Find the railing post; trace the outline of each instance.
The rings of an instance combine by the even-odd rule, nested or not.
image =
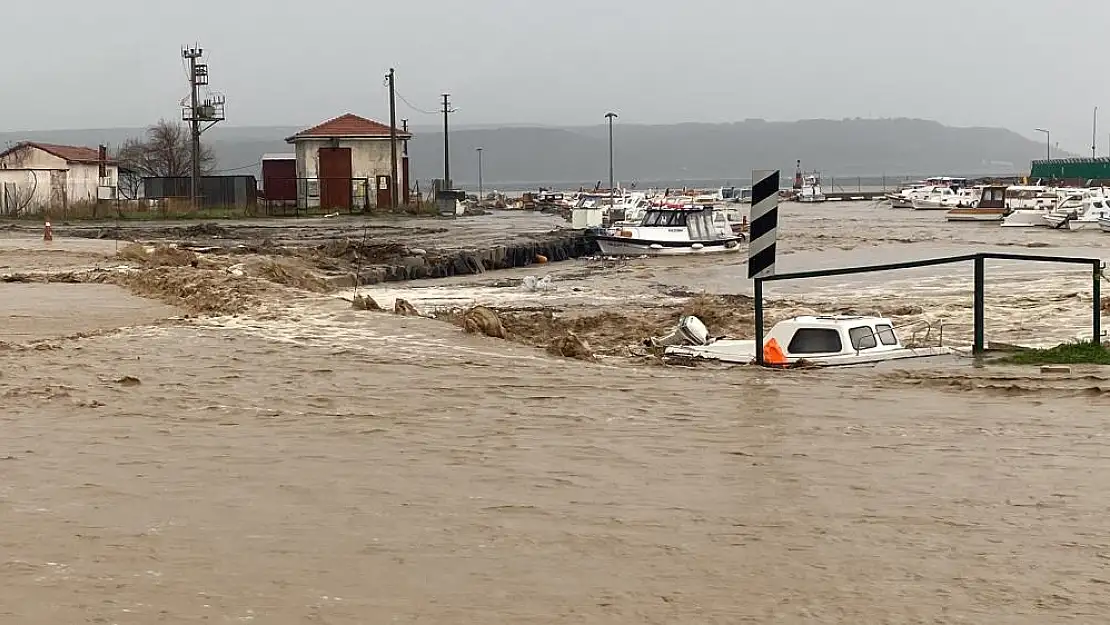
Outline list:
[[[755,351],[756,364],[760,366],[764,365],[763,351],[764,333],[763,306],[763,280],[755,277],[754,282]]]
[[[1093,297],[1092,324],[1093,334],[1092,343],[1096,345],[1101,345],[1101,281],[1102,273],[1101,260],[1096,260],[1093,264],[1093,278],[1092,287]]]
[[[974,332],[973,353],[977,355],[984,353],[985,349],[985,257],[981,254],[977,254],[974,259]]]

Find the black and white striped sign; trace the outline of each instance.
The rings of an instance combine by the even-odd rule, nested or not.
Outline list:
[[[753,172],[752,204],[750,221],[749,268],[749,278],[764,278],[774,275],[775,267],[779,186],[781,173],[777,170],[769,171],[758,170]]]

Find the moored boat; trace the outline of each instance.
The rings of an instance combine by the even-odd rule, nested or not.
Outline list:
[[[1006,207],[1006,198],[1007,188],[1003,186],[983,186],[980,191],[979,199],[975,201],[974,206],[953,208],[946,213],[946,220],[952,222],[997,222],[1003,220],[1008,211]]]
[[[744,235],[736,233],[726,211],[717,209],[711,205],[692,204],[678,208],[662,207],[649,209],[639,225],[615,227],[595,236],[602,254],[609,256],[652,256],[736,252],[740,250]]]

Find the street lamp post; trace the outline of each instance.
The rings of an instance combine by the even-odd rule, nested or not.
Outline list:
[[[1051,162],[1051,134],[1049,130],[1040,128],[1036,128],[1035,131],[1043,133],[1046,135],[1046,160]]]
[[[482,158],[483,148],[481,147],[476,148],[478,163],[478,201],[480,205],[484,198],[483,189],[483,165]]]
[[[613,136],[613,121],[619,117],[615,112],[609,112],[604,116],[608,120],[609,130],[609,177],[610,199],[610,209],[615,205],[614,194],[614,189],[615,185],[614,178],[614,159]]]

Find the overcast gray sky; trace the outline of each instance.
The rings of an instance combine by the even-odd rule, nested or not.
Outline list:
[[[309,125],[348,110],[378,118],[389,116],[382,76],[392,64],[398,71],[398,91],[419,108],[435,110],[440,92],[451,91],[458,124],[594,124],[611,108],[627,123],[859,117],[921,117],[953,125],[1004,126],[1040,140],[1033,127],[1048,127],[1063,149],[1089,154],[1092,107],[1104,107],[1098,153],[1105,154],[1110,136],[1110,83],[1108,79],[1110,0],[411,0],[399,3],[356,0],[223,0],[205,3],[159,0],[55,0],[6,3],[3,21],[4,76],[0,131],[137,126],[180,114],[176,104],[186,92],[180,45],[198,41],[209,54],[212,86],[228,96],[229,125]],[[438,121],[401,105],[401,114],[422,125]],[[206,7],[205,13],[185,13],[189,6]]]

